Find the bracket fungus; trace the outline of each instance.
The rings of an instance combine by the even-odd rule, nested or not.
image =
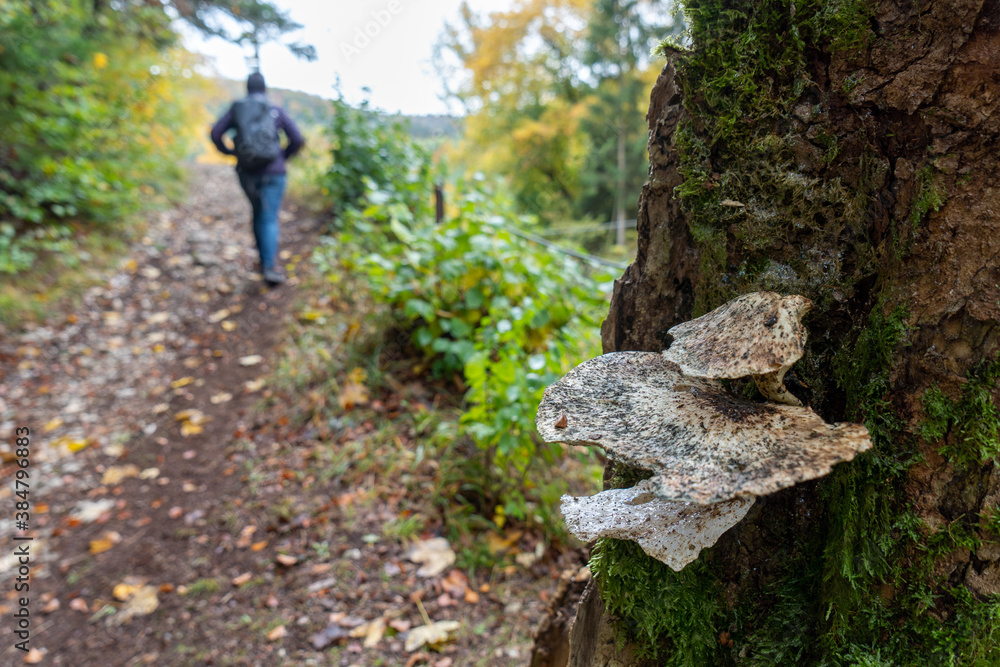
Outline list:
[[[867,429],[861,424],[828,424],[809,408],[801,405],[781,384],[786,370],[803,355],[806,333],[799,319],[812,303],[803,297],[756,293],[741,296],[707,315],[669,330],[676,338],[667,352],[614,352],[584,362],[547,388],[536,416],[536,428],[546,442],[602,446],[612,458],[654,474],[631,490],[608,495],[607,491],[585,499],[563,496],[563,511],[570,529],[584,540],[600,535],[634,539],[651,555],[680,568],[742,518],[751,504],[733,505],[734,500],[764,495],[829,473],[836,464],[872,447]],[[766,396],[780,402],[756,402],[729,394],[718,379],[753,375]],[[670,530],[667,525],[700,516],[700,530]],[[690,551],[688,560],[679,560],[671,554]],[[652,537],[653,526],[661,531]]]
[[[668,331],[675,339],[664,354],[667,359],[678,364],[684,374],[693,377],[734,379],[750,375],[763,395],[771,400],[792,405],[803,404],[783,386],[784,373],[804,354],[807,333],[800,319],[812,306],[812,301],[797,295],[784,297],[774,292],[757,292],[741,296],[698,318],[675,326]]]
[[[702,548],[712,546],[724,532],[740,521],[754,503],[754,498],[740,498],[710,505],[666,501],[645,490],[641,484],[628,489],[610,489],[589,497],[564,496],[561,508],[570,531],[579,538],[588,542],[601,537],[611,537],[636,541],[646,553],[678,571],[697,558]]]

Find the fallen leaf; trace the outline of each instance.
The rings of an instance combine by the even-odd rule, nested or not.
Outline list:
[[[287,632],[285,625],[279,625],[266,634],[266,636],[269,641],[276,641],[286,636]]]
[[[240,358],[239,361],[240,365],[245,366],[251,366],[260,364],[264,358],[260,355],[249,355]]]
[[[230,320],[224,320],[220,325],[223,330],[227,332],[231,332],[237,328],[237,324]]]
[[[160,414],[169,410],[169,405],[166,403],[159,403],[151,409],[154,414]]]
[[[59,609],[61,605],[59,598],[51,598],[42,608],[42,612],[46,614],[51,613]]]
[[[149,316],[145,321],[149,324],[159,324],[164,323],[169,320],[170,314],[167,312],[159,312]]]
[[[26,664],[38,664],[45,658],[45,652],[33,646],[26,654],[23,662]]]
[[[567,416],[564,412],[558,419],[553,426],[556,428],[562,429],[567,428],[568,424],[568,420]]]
[[[112,592],[113,596],[118,600],[123,602],[129,600],[138,591],[142,588],[143,584],[141,583],[132,583],[122,582],[115,586]]]
[[[313,634],[310,638],[310,642],[316,650],[321,650],[333,643],[345,640],[351,636],[349,632],[336,623],[330,623],[323,631]]]
[[[168,514],[169,518],[176,519],[183,515],[183,509],[178,506],[174,506],[169,509]]]
[[[252,573],[247,572],[233,578],[231,583],[235,586],[239,587],[249,582],[252,577]]]
[[[182,423],[181,428],[181,432],[182,436],[187,437],[193,435],[199,434],[203,432],[203,427],[199,424],[187,421]]]
[[[448,574],[441,582],[441,586],[452,598],[459,599],[464,597],[468,588],[468,577],[460,570],[456,569],[452,569]]]
[[[83,598],[78,597],[70,601],[69,606],[73,610],[86,613],[89,613],[89,608],[86,602]]]
[[[252,544],[250,548],[252,552],[258,552],[262,550],[267,546],[268,542],[267,540],[263,540]]]
[[[210,315],[208,319],[212,323],[216,323],[226,319],[232,312],[228,309],[221,309]]]
[[[279,554],[276,558],[277,562],[284,566],[289,567],[295,565],[299,560],[295,557],[290,555],[284,554]]]
[[[112,466],[106,469],[102,477],[101,484],[108,486],[114,486],[118,484],[126,478],[138,477],[140,473],[138,466],[131,464],[127,464],[123,466]]]
[[[258,391],[263,388],[266,383],[266,379],[262,377],[255,380],[249,381],[244,382],[244,388],[248,393],[252,393]]]
[[[435,576],[451,566],[456,561],[456,554],[451,548],[446,538],[438,537],[416,543],[409,551],[407,558],[422,565],[417,571],[417,575],[423,577]]]
[[[524,532],[519,530],[514,530],[508,532],[502,537],[494,533],[489,533],[486,538],[487,547],[491,554],[495,555],[510,550],[519,541]]]
[[[236,542],[236,546],[239,548],[245,548],[250,546],[251,542],[251,537],[257,529],[257,527],[253,525],[249,525],[241,529],[239,537]]]
[[[459,629],[462,625],[457,621],[445,620],[414,628],[408,633],[404,647],[407,652],[413,652],[426,645],[430,648],[434,648],[448,641],[451,633]]]
[[[222,392],[214,395],[209,399],[212,404],[218,404],[230,401],[233,397],[231,393],[226,392]]]
[[[369,625],[366,632],[363,644],[364,648],[372,648],[377,645],[384,635],[386,628],[386,623],[383,618],[379,618],[372,621]]]
[[[139,474],[139,478],[145,480],[154,479],[159,476],[160,472],[159,468],[153,467],[142,470]]]
[[[54,430],[63,424],[63,421],[61,417],[56,417],[43,425],[43,432],[48,433]]]
[[[357,405],[363,405],[369,403],[369,396],[367,388],[363,385],[355,382],[348,381],[344,386],[338,397],[338,402],[341,408],[345,410],[351,410]]]
[[[115,545],[110,539],[104,538],[100,538],[95,540],[91,540],[89,544],[89,550],[90,554],[95,555],[108,551]]]
[[[131,621],[133,617],[148,615],[157,609],[159,605],[157,590],[154,586],[148,585],[144,585],[134,592],[122,610],[110,619],[109,623],[112,625],[120,625]]]
[[[180,388],[186,386],[194,381],[194,378],[190,376],[186,376],[172,382],[171,387],[175,389]]]
[[[177,421],[189,421],[198,424],[203,423],[209,420],[200,410],[194,409],[187,409],[179,412],[174,415],[174,419]]]

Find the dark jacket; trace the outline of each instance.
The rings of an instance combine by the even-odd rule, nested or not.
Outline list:
[[[296,125],[281,107],[272,105],[271,112],[277,129],[284,132],[288,141],[281,155],[258,173],[265,174],[282,174],[286,172],[285,161],[299,151],[304,145],[304,139]],[[234,129],[232,106],[216,123],[211,130],[211,139],[219,151],[228,155],[235,155],[234,149],[226,145],[223,141],[223,137],[230,129]],[[259,95],[263,97],[263,93],[252,93],[252,95]]]

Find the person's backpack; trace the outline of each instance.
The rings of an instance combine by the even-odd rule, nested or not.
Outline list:
[[[236,131],[234,140],[238,169],[245,171],[260,171],[281,155],[281,147],[275,121],[271,113],[271,107],[265,97],[249,96],[234,102],[233,107],[233,120]]]

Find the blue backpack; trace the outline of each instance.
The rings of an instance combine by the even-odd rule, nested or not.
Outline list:
[[[266,98],[252,95],[234,102],[232,110],[233,120],[236,131],[234,141],[237,160],[237,168],[241,171],[261,171],[279,157],[282,151],[275,121],[271,111],[271,107]]]

